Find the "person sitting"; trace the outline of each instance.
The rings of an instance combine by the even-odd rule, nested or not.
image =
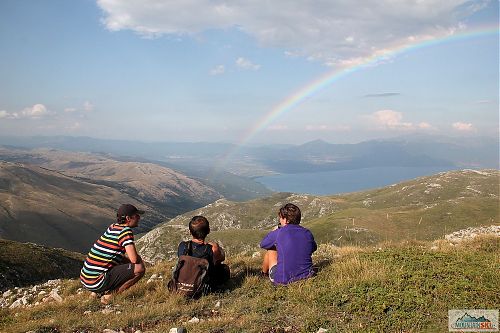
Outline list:
[[[203,258],[207,260],[209,264],[207,276],[208,276],[206,281],[212,291],[230,279],[230,270],[227,264],[223,264],[225,257],[224,249],[215,242],[206,242],[205,240],[210,231],[209,221],[203,216],[194,216],[189,223],[189,230],[193,240],[186,242],[181,242],[178,247],[178,257],[186,253],[189,246],[191,249],[191,256],[198,258]]]
[[[266,235],[260,244],[260,247],[267,250],[263,260],[262,269],[262,274],[268,277],[274,284],[285,285],[298,280],[309,278],[315,274],[313,268],[311,255],[317,249],[317,245],[311,232],[307,229],[299,225],[301,218],[301,211],[296,205],[289,203],[281,207],[278,214],[279,221],[279,225]]]
[[[132,229],[138,226],[141,215],[144,211],[139,210],[134,206],[130,204],[124,204],[119,207],[117,214],[117,221],[109,226],[102,236],[94,243],[86,258],[80,274],[80,281],[86,289],[92,292],[94,296],[100,295],[102,304],[107,304],[111,299],[113,293],[119,293],[129,288],[136,283],[144,276],[145,270],[144,264],[135,247]]]

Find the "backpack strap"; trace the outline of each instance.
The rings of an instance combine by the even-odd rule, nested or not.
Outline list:
[[[187,241],[183,243],[185,244],[185,245],[184,249],[184,253],[182,254],[192,256],[192,241]]]

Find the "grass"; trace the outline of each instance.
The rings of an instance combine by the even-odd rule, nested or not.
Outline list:
[[[322,327],[334,332],[426,332],[447,331],[447,309],[476,308],[494,309],[500,302],[498,291],[498,271],[500,267],[500,239],[491,237],[483,237],[453,247],[443,241],[435,243],[414,241],[382,244],[375,248],[321,246],[313,259],[319,270],[318,275],[311,279],[297,282],[286,287],[275,287],[268,281],[258,276],[261,259],[242,255],[231,257],[227,261],[232,270],[232,278],[223,291],[193,301],[168,293],[162,280],[146,284],[149,276],[156,272],[168,277],[173,262],[162,262],[149,269],[145,278],[135,286],[115,298],[112,306],[114,313],[102,314],[103,307],[95,300],[89,298],[87,293],[76,295],[79,282],[67,280],[62,287],[63,304],[44,304],[28,309],[0,309],[0,332],[100,332],[106,328],[128,332],[141,331],[164,332],[173,327],[186,327],[190,333],[201,332],[315,332]],[[204,321],[196,324],[186,322],[196,316]],[[222,306],[215,307],[219,300]]]
[[[376,246],[379,242],[388,241],[400,242],[410,240],[433,241],[457,230],[473,227],[496,225],[500,224],[499,203],[499,186],[500,172],[496,170],[485,170],[479,173],[470,171],[459,171],[443,173],[373,190],[330,196],[320,196],[277,193],[265,198],[261,198],[241,203],[222,200],[217,203],[183,214],[160,226],[154,232],[157,236],[157,240],[146,243],[147,236],[138,240],[139,247],[167,258],[176,251],[177,245],[183,238],[179,230],[174,230],[173,225],[186,227],[191,217],[195,215],[204,215],[210,220],[212,233],[208,236],[222,243],[230,255],[245,250],[249,252],[258,250],[258,244],[265,231],[268,231],[277,224],[277,212],[282,203],[293,202],[302,209],[302,224],[310,229],[318,243],[329,243],[339,246]]]

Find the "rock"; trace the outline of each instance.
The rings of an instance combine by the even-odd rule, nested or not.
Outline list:
[[[12,303],[9,307],[11,309],[17,308],[21,306],[22,306],[22,302],[21,299],[18,299]]]
[[[187,332],[186,328],[181,327],[179,328],[171,328],[169,331],[169,333],[187,333]]]
[[[220,300],[216,302],[218,303],[215,304],[216,309],[217,308],[221,306],[221,301]]]
[[[2,297],[8,297],[12,295],[12,291],[10,290],[5,291],[2,295],[4,296]]]
[[[86,315],[90,314],[93,312],[89,310],[86,311],[85,310],[83,314]]]
[[[118,333],[120,332],[110,329],[105,329],[104,328],[103,333]]]
[[[200,319],[196,317],[191,318],[188,322],[189,323],[199,323],[200,321]]]
[[[328,331],[328,329],[321,328],[320,327],[316,333],[324,333]]]
[[[255,252],[252,254],[252,258],[256,258],[261,256],[261,253],[257,251],[258,252]]]
[[[105,314],[109,314],[114,312],[114,310],[110,308],[106,308],[102,310],[101,313]]]
[[[39,292],[38,295],[45,295],[47,292],[43,290]]]
[[[53,289],[50,293],[50,295],[49,296],[57,302],[60,303],[62,303],[63,300],[61,296],[58,294],[57,289]]]
[[[133,333],[142,333],[142,331],[141,330],[137,330]]]

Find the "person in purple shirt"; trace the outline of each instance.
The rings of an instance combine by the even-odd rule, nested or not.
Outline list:
[[[284,285],[299,280],[311,277],[315,274],[313,268],[311,255],[317,249],[317,245],[311,232],[307,229],[299,225],[301,218],[301,211],[296,205],[289,203],[280,208],[278,216],[279,218],[279,225],[266,235],[260,244],[260,247],[267,250],[262,265],[262,275],[268,275],[273,284],[279,284]]]

